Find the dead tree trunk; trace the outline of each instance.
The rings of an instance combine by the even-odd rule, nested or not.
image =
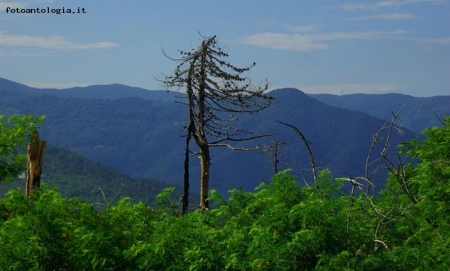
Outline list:
[[[287,142],[281,142],[277,139],[273,139],[271,145],[265,146],[267,145],[262,145],[261,148],[266,155],[270,156],[271,161],[270,162],[271,167],[273,170],[276,175],[279,171],[280,163],[280,159],[279,159],[281,151],[280,147],[287,144],[285,143]]]
[[[201,167],[201,173],[200,202],[200,206],[199,206],[201,210],[206,210],[209,208],[209,204],[206,200],[208,196],[209,186],[209,182],[210,160],[209,147],[206,143],[205,145],[200,147]]]
[[[280,149],[279,149],[281,145],[285,145],[287,143],[283,142],[278,141],[280,140],[275,139],[275,140],[273,143],[274,150],[273,153],[273,165],[274,173],[277,174],[279,170],[279,164],[280,162],[279,157]]]
[[[26,191],[26,195],[30,196],[33,190],[40,187],[41,179],[41,175],[43,163],[43,158],[47,142],[39,139],[39,135],[35,128],[34,128],[31,135],[31,139],[29,143],[27,153],[28,158],[27,161],[27,168]]]
[[[182,201],[182,215],[186,214],[188,212],[189,200],[189,189],[190,181],[189,168],[190,152],[189,145],[191,137],[191,125],[189,125],[187,130],[186,143],[185,155],[184,168],[184,181]]]

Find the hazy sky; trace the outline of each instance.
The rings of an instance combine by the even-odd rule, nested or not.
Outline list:
[[[396,92],[416,96],[450,95],[450,4],[448,0],[388,0],[378,1],[356,0],[269,0],[218,0],[161,0],[157,1],[147,0],[0,0],[0,77],[36,87],[67,87],[118,83],[149,89],[164,89],[153,77],[172,73],[176,64],[163,56],[162,48],[172,57],[178,57],[178,49],[185,50],[198,47],[202,40],[198,32],[205,36],[217,35],[221,47],[229,53],[229,62],[243,67],[256,61],[256,66],[248,74],[255,83],[268,78],[271,88],[294,87],[309,93],[331,93],[335,94]],[[55,9],[69,9],[76,14],[18,14],[17,10],[39,8],[40,12]]]

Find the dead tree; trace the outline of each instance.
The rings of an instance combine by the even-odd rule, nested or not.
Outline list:
[[[392,143],[393,134],[395,131],[400,135],[404,134],[403,128],[396,124],[403,109],[403,105],[396,113],[392,112],[392,118],[385,123],[382,127],[373,133],[372,138],[372,142],[366,159],[365,172],[365,177],[347,178],[340,178],[341,180],[350,182],[352,186],[351,197],[351,207],[348,214],[352,212],[356,188],[365,197],[379,218],[378,223],[374,232],[374,251],[377,251],[381,246],[389,250],[388,246],[384,241],[379,239],[383,236],[380,232],[389,224],[393,223],[402,216],[415,205],[418,204],[423,197],[418,197],[410,187],[411,181],[406,173],[406,168],[408,161],[403,157],[398,148],[391,157],[388,153]],[[392,198],[392,206],[386,207],[377,206],[375,198],[371,193],[374,189],[373,179],[375,174],[382,168],[387,169],[399,186],[394,191],[390,191]],[[403,194],[409,199],[410,203],[405,205],[400,203],[400,199]],[[362,249],[365,245],[363,245],[356,254],[359,254]],[[349,224],[350,215],[347,221]]]
[[[253,86],[250,79],[241,75],[251,69],[255,64],[242,68],[237,67],[224,60],[228,55],[217,44],[216,36],[208,38],[204,37],[199,49],[193,49],[188,52],[180,51],[181,58],[168,58],[179,63],[173,75],[165,77],[161,82],[168,88],[183,88],[186,92],[189,115],[188,120],[188,132],[193,138],[199,149],[201,170],[200,185],[200,209],[208,209],[208,204],[206,200],[209,189],[210,169],[210,147],[224,146],[234,150],[252,150],[245,148],[236,148],[230,143],[253,139],[268,135],[254,135],[231,124],[237,120],[234,114],[243,113],[256,113],[270,105],[272,98],[263,94],[268,88],[267,82],[264,86]]]
[[[373,183],[373,176],[377,173],[380,168],[387,168],[392,175],[393,175],[404,192],[413,203],[417,205],[418,201],[409,186],[409,181],[406,175],[406,161],[403,161],[400,154],[397,150],[394,158],[389,156],[388,152],[391,142],[392,135],[394,131],[397,131],[399,135],[403,135],[404,131],[396,123],[403,108],[403,105],[396,113],[392,112],[392,118],[388,121],[377,131],[373,134],[372,143],[366,159],[365,174],[365,178],[369,183]],[[380,154],[375,154],[375,148],[381,149]],[[369,194],[369,189],[366,194]]]
[[[271,166],[274,171],[274,174],[277,174],[279,171],[279,167],[280,161],[279,157],[281,152],[280,147],[287,144],[285,143],[287,142],[281,142],[277,139],[273,139],[271,145],[264,145],[260,146],[260,147],[267,156],[268,154],[271,158],[271,163],[270,161]]]
[[[314,156],[311,149],[310,145],[313,145],[313,143],[307,140],[303,133],[296,127],[290,124],[280,121],[277,120],[277,122],[286,126],[294,130],[300,138],[301,138],[307,149],[309,156],[311,171],[313,181],[315,181],[317,177],[317,168]],[[306,180],[305,179],[305,184],[307,184]]]
[[[28,159],[27,160],[27,168],[26,191],[26,195],[29,196],[33,190],[40,187],[44,153],[47,143],[47,142],[39,139],[39,134],[34,126],[31,133],[30,141],[27,152]]]
[[[190,123],[187,127],[187,132],[185,144],[186,144],[185,150],[184,171],[184,179],[183,190],[183,194],[180,200],[182,204],[182,209],[181,214],[183,215],[187,213],[188,212],[189,204],[189,189],[190,181],[189,168],[190,154],[190,150],[189,145],[191,137],[191,132],[192,128]]]

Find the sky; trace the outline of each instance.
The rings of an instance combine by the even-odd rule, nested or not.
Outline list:
[[[0,0],[0,77],[38,88],[59,88],[116,83],[153,90],[165,89],[156,79],[174,72],[176,63],[164,56],[163,51],[172,58],[180,56],[178,51],[198,48],[204,36],[216,35],[220,45],[229,55],[226,60],[237,66],[247,66],[256,61],[256,66],[246,74],[255,85],[267,79],[271,89],[287,87],[297,88],[307,93],[351,94],[356,93],[376,94],[393,92],[422,97],[450,95],[450,0],[282,0],[278,1],[270,0],[196,0],[184,1],[176,0]],[[41,13],[19,13],[28,9],[37,10]]]

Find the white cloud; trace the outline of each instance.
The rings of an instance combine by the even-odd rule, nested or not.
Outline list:
[[[443,37],[443,38],[419,39],[417,40],[423,43],[425,43],[435,45],[450,45],[450,37]]]
[[[295,87],[307,93],[314,94],[332,94],[336,95],[349,94],[361,93],[370,94],[377,94],[397,92],[398,93],[400,89],[404,88],[404,86],[399,84],[387,83],[338,83],[334,84],[300,84]]]
[[[296,25],[286,24],[274,19],[269,19],[264,21],[266,24],[268,28],[273,29],[280,28],[280,27],[285,29],[291,32],[310,32],[326,26],[323,24],[316,24],[300,25]]]
[[[247,36],[239,40],[239,42],[244,44],[253,45],[259,47],[274,49],[288,50],[301,51],[305,52],[308,51],[324,49],[328,48],[329,46],[323,43],[318,43],[310,36],[308,35],[294,34],[269,33],[264,33]]]
[[[32,82],[28,83],[25,83],[26,86],[37,88],[44,88],[63,89],[75,87],[84,87],[88,86],[88,84],[82,83],[76,83],[72,82],[64,83],[44,82]]]
[[[401,30],[396,30],[392,31],[378,31],[356,32],[335,32],[322,34],[318,34],[314,36],[313,37],[314,40],[336,40],[347,39],[351,40],[360,39],[390,39],[402,34],[408,33],[407,31]]]
[[[359,3],[345,3],[339,6],[338,8],[349,11],[360,10],[375,10],[380,8],[393,7],[398,7],[406,5],[414,4],[419,3],[446,3],[446,0],[384,0],[382,1],[378,1],[370,3],[365,2]]]
[[[264,48],[275,49],[300,51],[303,52],[325,49],[331,47],[322,41],[331,40],[345,40],[368,39],[386,39],[393,38],[401,34],[406,33],[406,31],[398,30],[393,31],[380,31],[358,32],[336,32],[312,35],[294,34],[271,33],[269,32],[247,36],[240,39],[238,42],[245,44],[252,45]]]
[[[292,26],[294,25],[284,24],[286,25],[282,25],[288,30],[294,32],[308,32],[316,30],[318,28],[322,26],[314,24],[312,25],[308,25]]]
[[[119,45],[115,43],[111,42],[107,42],[81,43],[75,43],[67,40],[63,37],[59,36],[50,36],[46,37],[42,36],[15,35],[7,34],[3,32],[0,32],[0,45],[9,46],[18,46],[39,47],[47,49],[68,50],[75,50],[98,49],[105,49],[109,48],[118,47]]]
[[[361,17],[352,18],[352,20],[404,20],[417,18],[417,16],[412,14],[398,13],[394,13],[392,14],[380,14],[367,16]]]

